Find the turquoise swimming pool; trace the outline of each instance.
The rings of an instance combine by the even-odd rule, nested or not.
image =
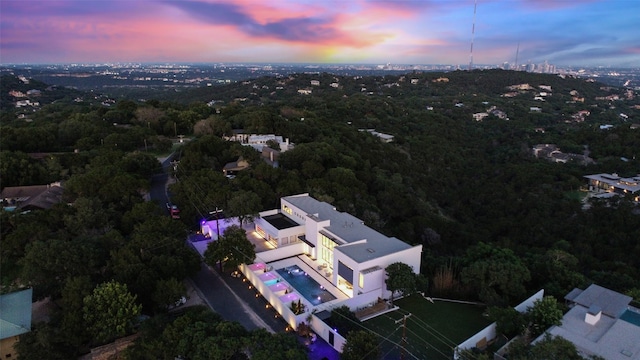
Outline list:
[[[276,270],[281,277],[307,300],[314,305],[318,305],[328,301],[335,300],[335,296],[325,289],[316,281],[310,276],[296,265],[291,266]]]
[[[620,317],[620,319],[640,327],[640,313],[627,309]]]

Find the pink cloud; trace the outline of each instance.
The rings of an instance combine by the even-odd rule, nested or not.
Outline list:
[[[601,2],[601,0],[590,0],[570,1],[548,0],[521,0],[521,4],[525,7],[532,10],[539,11],[544,11],[576,7],[580,7],[587,4],[592,3]]]

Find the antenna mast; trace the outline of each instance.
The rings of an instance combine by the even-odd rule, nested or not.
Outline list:
[[[471,40],[470,53],[470,57],[469,70],[470,72],[473,68],[473,46],[475,30],[475,20],[476,16],[477,0],[474,0],[474,11],[473,15],[472,32]]]

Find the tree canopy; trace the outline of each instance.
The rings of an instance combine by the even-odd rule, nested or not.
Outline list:
[[[126,285],[113,281],[98,285],[91,294],[86,296],[83,301],[84,305],[83,310],[84,318],[88,326],[89,331],[94,335],[96,340],[105,342],[112,339],[126,335],[132,330],[134,320],[140,313],[142,306],[136,303],[136,296],[131,294],[128,290]]]
[[[229,268],[235,268],[241,264],[246,263],[252,263],[255,258],[255,245],[248,240],[244,229],[236,225],[232,225],[225,230],[223,235],[217,240],[210,242],[204,254],[204,259],[207,264],[211,266],[219,265],[221,269],[225,266]]]
[[[416,276],[410,266],[401,262],[397,262],[389,265],[385,269],[387,277],[385,281],[387,288],[392,293],[391,300],[393,302],[393,293],[399,292],[404,296],[410,295],[417,290]]]

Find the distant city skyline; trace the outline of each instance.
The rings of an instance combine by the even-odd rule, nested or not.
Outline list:
[[[267,2],[256,0],[197,0],[190,1],[160,0],[115,1],[99,0],[1,0],[0,5],[0,64],[29,63],[191,62],[421,64],[438,64],[469,65],[475,0],[346,0],[278,0]],[[632,0],[504,0],[478,0],[473,38],[473,64],[549,63],[561,66],[595,66],[640,67],[640,1]]]

